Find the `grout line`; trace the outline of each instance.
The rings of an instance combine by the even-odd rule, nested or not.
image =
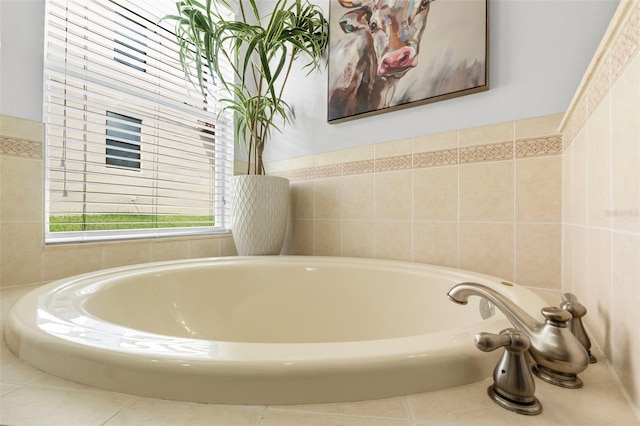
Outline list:
[[[416,420],[416,417],[412,406],[409,402],[408,397],[409,399],[409,395],[406,395],[402,397],[405,408],[409,417],[409,420],[413,423],[411,424],[415,424]]]
[[[566,227],[565,218],[565,206],[568,204],[565,200],[565,178],[567,173],[565,171],[565,160],[566,150],[563,151],[560,168],[561,172],[560,179],[560,197],[561,201],[560,212],[560,224],[561,228],[560,245],[560,289],[565,292],[565,264],[566,260],[565,255],[567,246],[565,236],[565,225]]]
[[[410,195],[410,216],[411,220],[410,227],[410,261],[415,263],[415,195],[415,163],[414,142],[412,138],[411,145],[411,172],[410,189],[409,187]]]
[[[287,408],[280,408],[277,406],[267,406],[269,411],[283,413],[303,414],[304,415],[326,417],[335,417],[357,419],[366,419],[371,420],[392,422],[405,423],[408,421],[413,421],[413,418],[402,418],[383,416],[376,416],[360,414],[355,414],[327,411],[315,411],[307,409]],[[329,403],[330,405],[349,404],[349,402],[339,402],[337,403]],[[366,400],[362,402],[375,401],[377,400]],[[402,396],[401,398],[406,398],[406,396]]]
[[[25,386],[26,385],[20,384],[10,383],[4,382],[0,382],[4,385],[12,386],[12,388],[1,394],[0,395],[0,401],[6,396],[12,393]]]
[[[340,155],[341,166],[340,171],[341,171],[340,178],[340,193],[339,198],[340,206],[339,225],[340,239],[339,254],[342,258],[344,255],[344,150],[340,150]]]
[[[603,350],[598,346],[601,354],[597,361],[602,362],[602,357],[604,356],[606,361],[607,368],[609,373],[618,387],[631,410],[637,417],[640,422],[640,407],[636,405],[634,400],[621,380],[611,361],[605,356]],[[594,335],[591,332],[590,335]]]
[[[616,235],[623,235],[635,237],[640,237],[640,231],[621,229],[611,229],[606,227],[598,226],[591,226],[587,224],[580,224],[570,223],[566,226],[570,226],[583,229],[587,231],[592,230],[604,231],[609,232]]]
[[[262,412],[256,424],[256,426],[258,426],[262,425],[265,419],[266,413],[267,415],[267,409],[270,407],[265,405],[262,409]]]
[[[133,405],[134,402],[138,399],[140,398],[137,397],[132,397],[132,398],[124,403],[123,406],[118,409],[102,423],[102,426],[108,426],[109,422],[112,420],[119,414],[128,408]]]
[[[312,193],[313,195],[312,200],[313,204],[312,215],[312,232],[311,251],[312,255],[316,256],[316,232],[317,214],[316,209],[317,211],[316,194],[316,182],[315,171],[312,180]],[[315,157],[314,159],[314,167],[315,165]]]
[[[608,170],[608,176],[609,180],[608,185],[608,200],[610,209],[614,209],[614,199],[613,194],[614,190],[613,181],[614,174],[613,167],[614,160],[613,155],[613,126],[614,118],[612,117],[613,107],[613,103],[612,60],[605,62],[609,67],[608,74],[608,86],[607,91],[604,95],[607,103],[608,115],[608,143],[607,145],[609,165]],[[616,263],[614,258],[615,244],[614,234],[612,231],[615,217],[611,216],[608,218],[609,254],[609,293],[611,296],[609,302],[609,313],[608,317],[612,324],[616,324],[616,318],[619,314],[619,310],[616,307],[615,302],[617,292],[615,282],[615,267]],[[607,363],[611,374],[618,385],[632,410],[636,411],[632,400],[626,392],[626,388],[622,384],[618,377],[611,363]],[[612,332],[611,343],[612,347],[615,343],[615,334]],[[611,357],[615,357],[615,351],[612,350]],[[608,51],[611,52],[611,46]],[[626,64],[629,65],[630,61]]]
[[[512,170],[512,215],[511,219],[512,223],[512,241],[513,247],[511,255],[512,259],[512,279],[517,282],[518,281],[517,254],[517,228],[516,224],[517,208],[517,172],[516,149],[516,124],[514,120],[512,124],[512,159],[513,162],[511,172]]]
[[[583,142],[584,168],[584,183],[585,199],[584,208],[585,222],[587,230],[585,233],[585,246],[584,259],[586,271],[585,272],[585,303],[587,306],[591,305],[592,298],[591,283],[591,274],[589,273],[590,241],[591,232],[587,232],[591,229],[590,225],[589,214],[590,199],[589,182],[589,139],[590,141],[589,120],[591,119],[592,113],[588,100],[589,96],[589,91],[586,92],[586,103],[585,107],[587,114],[584,127],[585,137]]]
[[[377,199],[376,194],[378,175],[375,165],[377,157],[376,147],[374,144],[373,155],[373,168],[372,172],[373,180],[373,192],[372,197],[373,201],[372,224],[372,256],[375,260],[377,257],[376,236],[377,210],[376,205]]]
[[[457,192],[456,197],[457,206],[456,213],[456,234],[457,232],[456,238],[457,242],[456,247],[456,267],[461,268],[461,179],[460,172],[461,168],[460,161],[460,132],[459,129],[456,133],[456,169],[457,183],[456,188]]]

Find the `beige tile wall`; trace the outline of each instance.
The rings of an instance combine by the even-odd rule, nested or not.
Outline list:
[[[558,129],[562,114],[546,116],[373,145],[270,163],[269,172],[290,178],[292,191],[292,209],[288,243],[285,253],[383,258],[438,264],[483,272],[531,286],[559,289],[561,284],[562,143]]]
[[[564,192],[564,244],[563,279],[565,288],[576,293],[589,310],[586,321],[597,343],[602,347],[637,408],[640,404],[640,277],[640,54],[640,1],[622,1],[562,124],[565,148],[563,158]]]
[[[143,262],[237,254],[230,235],[184,238],[155,239],[101,243],[91,243],[49,246],[44,245],[44,175],[43,152],[44,127],[42,123],[0,115],[0,287],[45,282],[72,275],[112,267]]]

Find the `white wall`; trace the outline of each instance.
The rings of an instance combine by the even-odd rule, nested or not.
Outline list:
[[[45,4],[44,0],[0,0],[0,115],[5,115],[38,121],[42,121],[43,61],[44,39],[44,12]]]
[[[486,92],[338,124],[328,124],[326,120],[327,72],[310,75],[300,71],[293,75],[286,97],[296,110],[296,121],[281,134],[276,133],[266,152],[266,160],[277,160],[362,145],[555,113],[565,111],[617,5],[616,0],[490,0],[490,66],[491,89]],[[0,0],[1,31],[0,114],[42,121],[42,85],[44,0]],[[329,0],[315,0],[328,14]],[[434,10],[440,2],[460,0],[437,0]]]
[[[605,0],[590,1],[576,0],[490,0],[490,91],[337,124],[328,124],[326,120],[327,72],[306,77],[306,71],[295,74],[286,96],[296,113],[294,125],[286,129],[284,136],[276,133],[265,154],[269,161],[375,143],[561,112],[566,110],[579,83],[617,6],[617,1]],[[429,19],[433,19],[439,3],[453,0],[438,0],[433,4]],[[423,41],[436,36],[428,33],[430,27],[428,22]],[[328,11],[328,0],[316,2]]]

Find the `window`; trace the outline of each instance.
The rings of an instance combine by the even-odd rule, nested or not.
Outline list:
[[[142,120],[111,112],[107,112],[107,116],[112,118],[111,120],[107,119],[106,160],[106,164],[110,166],[119,167],[127,169],[140,169],[140,133],[141,127],[128,124],[126,122],[140,124]],[[128,141],[134,141],[134,143]]]
[[[140,26],[136,21],[120,14],[116,18],[115,40],[116,45],[113,50],[119,55],[114,57],[114,60],[142,72],[146,72],[144,65],[146,62],[146,36],[144,32],[136,31],[136,27]]]
[[[228,210],[225,201],[233,165],[233,125],[231,113],[221,112],[216,100],[213,80],[206,96],[186,80],[178,58],[178,48],[172,27],[160,18],[174,12],[175,0],[47,0],[45,42],[45,98],[47,199],[46,204],[46,239],[48,243],[86,241],[219,232],[228,229]]]

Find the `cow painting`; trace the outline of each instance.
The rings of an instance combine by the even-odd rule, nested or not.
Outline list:
[[[455,3],[459,6],[480,5],[471,11],[478,16],[471,15],[467,9],[460,9],[462,17],[449,13],[432,14],[431,10],[435,8],[436,0],[332,0],[332,25],[329,74],[328,117],[330,121],[371,113],[421,100],[428,100],[447,93],[453,93],[478,88],[486,90],[486,1],[476,0],[439,0],[442,9],[451,8],[450,3]],[[441,22],[436,22],[436,28],[442,28],[443,39],[431,39],[425,36],[425,30],[433,25],[432,20],[454,16],[452,25],[466,25],[460,30],[463,35],[454,33]],[[467,56],[470,44],[474,50],[468,58],[451,53],[460,50]],[[466,20],[468,15],[481,24],[469,26]],[[421,46],[430,53],[421,57]],[[424,75],[426,69],[431,75]]]

